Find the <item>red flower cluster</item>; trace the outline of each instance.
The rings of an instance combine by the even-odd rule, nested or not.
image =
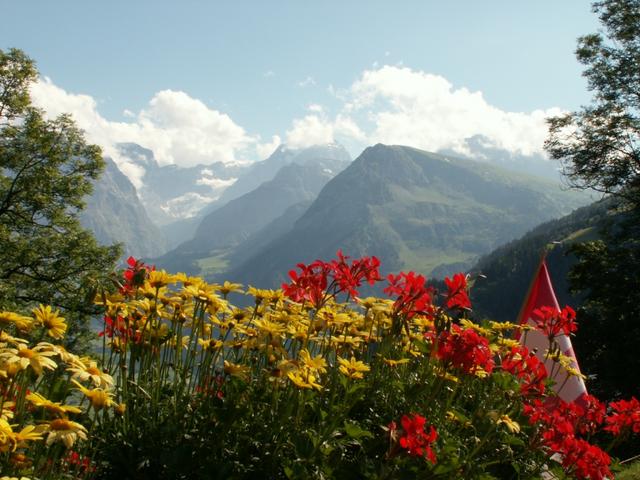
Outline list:
[[[61,460],[65,466],[67,471],[74,471],[78,473],[82,472],[83,476],[90,473],[94,473],[97,469],[89,457],[80,455],[75,450],[70,450],[66,456]]]
[[[224,400],[224,393],[222,389],[224,382],[224,377],[220,375],[214,376],[205,376],[201,382],[201,384],[196,386],[195,391],[206,396],[214,397],[220,400]]]
[[[348,261],[350,257],[344,256],[341,250],[338,250],[336,255],[339,259],[330,261],[330,269],[339,291],[343,291],[348,293],[352,296],[356,296],[359,294],[355,287],[360,287],[365,280],[369,285],[373,285],[382,279],[379,272],[380,262],[378,258],[374,256],[370,257],[364,257],[352,260],[350,265]]]
[[[376,257],[364,257],[352,260],[349,264],[349,257],[343,255],[342,251],[338,250],[336,259],[329,262],[318,260],[308,265],[301,263],[297,265],[299,272],[292,270],[288,273],[292,282],[282,284],[282,289],[287,297],[297,302],[309,301],[316,308],[320,308],[326,299],[344,292],[352,296],[358,296],[358,289],[365,281],[372,285],[381,279],[379,272],[380,262]]]
[[[560,311],[551,307],[542,307],[533,311],[533,320],[537,328],[545,334],[549,338],[553,338],[563,333],[568,336],[573,332],[577,331],[577,325],[575,321],[576,315],[575,311],[570,306],[566,306]]]
[[[615,435],[619,435],[627,432],[640,433],[640,403],[634,396],[629,400],[622,400],[615,402],[609,404],[613,412],[606,418],[606,423],[605,430]]]
[[[139,287],[143,285],[149,271],[155,270],[154,266],[150,267],[146,265],[140,260],[135,259],[132,255],[127,260],[128,268],[123,273],[123,278],[124,282],[120,288],[120,293],[124,295],[131,295]]]
[[[522,345],[518,345],[512,347],[509,353],[502,359],[501,366],[502,370],[510,373],[518,379],[521,383],[521,394],[526,397],[543,395],[545,391],[545,380],[548,375],[545,365],[526,347]]]
[[[397,296],[394,306],[394,313],[399,313],[411,318],[417,314],[424,314],[429,315],[433,313],[432,297],[433,287],[427,287],[425,277],[421,275],[417,275],[413,272],[406,273],[401,271],[398,275],[389,274],[387,278],[389,284],[383,291],[390,296]]]
[[[611,461],[607,453],[578,436],[581,433],[594,433],[604,421],[604,405],[593,397],[588,397],[582,405],[575,403],[567,403],[558,398],[556,402],[549,402],[545,403],[540,400],[536,400],[525,405],[524,412],[532,425],[537,423],[541,425],[542,439],[544,445],[554,454],[558,453],[564,470],[580,479],[600,480],[612,477],[609,468]]]
[[[447,308],[452,309],[471,309],[471,303],[467,293],[467,278],[463,273],[458,273],[454,275],[453,279],[445,278],[445,282],[448,289],[446,304]]]
[[[473,374],[481,369],[488,373],[492,372],[495,365],[489,343],[488,339],[480,335],[473,328],[462,329],[458,324],[453,324],[450,331],[443,331],[437,338],[435,354],[437,358],[466,373]]]
[[[407,450],[409,455],[424,457],[434,464],[437,462],[436,457],[431,447],[438,437],[437,432],[433,426],[429,426],[429,433],[427,434],[424,429],[426,422],[426,418],[418,414],[412,414],[411,417],[407,415],[403,415],[401,419],[403,434],[399,439],[399,443],[401,447]],[[397,429],[395,421],[390,423],[389,428],[394,436]]]
[[[142,336],[139,331],[134,332],[132,328],[127,326],[125,319],[121,316],[117,316],[115,320],[109,316],[104,316],[104,330],[97,335],[100,337],[105,336],[108,338],[119,337],[125,345],[132,337],[135,343],[140,343]]]
[[[296,264],[301,273],[298,273],[294,270],[289,271],[290,283],[283,283],[282,288],[285,296],[296,302],[301,302],[308,301],[318,309],[323,303],[328,282],[329,269],[327,264],[319,260],[308,265],[302,263]]]

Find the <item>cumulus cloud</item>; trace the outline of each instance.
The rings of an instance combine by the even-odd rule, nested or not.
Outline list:
[[[562,113],[558,108],[528,112],[509,112],[488,103],[481,92],[453,86],[445,77],[397,65],[387,65],[366,70],[351,84],[339,88],[329,85],[327,90],[332,97],[332,109],[318,103],[310,103],[301,117],[293,119],[289,130],[263,142],[258,135],[250,135],[229,116],[180,91],[168,90],[157,92],[143,109],[137,112],[124,111],[124,121],[109,121],[99,113],[97,103],[91,96],[66,92],[47,78],[41,79],[32,86],[33,102],[53,116],[69,111],[85,131],[89,140],[102,146],[136,186],[140,186],[145,169],[119,155],[115,145],[121,142],[134,142],[151,149],[160,165],[173,164],[184,166],[219,161],[230,163],[240,163],[247,159],[266,158],[284,141],[292,147],[300,148],[316,144],[338,142],[353,146],[353,150],[377,143],[402,144],[433,151],[445,150],[469,154],[469,138],[482,138],[487,148],[497,148],[524,155],[543,154],[543,142],[547,135],[546,117]],[[315,85],[313,77],[306,77],[299,86]]]
[[[367,136],[353,119],[348,116],[341,114],[336,115],[334,118],[330,118],[321,110],[310,110],[315,113],[309,114],[302,118],[295,119],[292,124],[291,128],[286,132],[286,144],[295,148],[303,148],[319,144],[334,143],[341,140],[367,142]]]
[[[562,113],[558,108],[528,112],[508,112],[489,104],[479,91],[471,91],[464,87],[456,88],[444,77],[400,66],[386,66],[367,70],[348,88],[339,90],[330,85],[329,91],[340,103],[339,112],[332,118],[327,117],[321,105],[315,105],[306,116],[294,120],[286,136],[288,143],[304,146],[323,141],[358,141],[362,146],[379,143],[408,145],[432,151],[451,150],[468,155],[468,138],[480,136],[492,147],[524,155],[543,154],[543,143],[547,133],[545,118]]]
[[[112,156],[124,172],[138,186],[145,171],[121,158],[115,146],[122,142],[134,142],[152,150],[160,165],[174,164],[182,166],[190,166],[201,163],[212,163],[218,161],[229,163],[242,161],[246,155],[251,155],[256,145],[256,138],[251,136],[227,115],[207,106],[202,102],[181,91],[165,90],[156,93],[145,108],[137,113],[126,111],[125,115],[132,120],[123,122],[106,120],[99,112],[96,101],[89,95],[69,93],[57,86],[49,78],[44,78],[33,84],[31,91],[34,104],[44,109],[50,117],[64,112],[71,113],[80,127],[85,130],[88,140],[103,147],[105,154]]]
[[[256,144],[256,151],[260,159],[265,159],[271,155],[281,143],[281,139],[279,135],[273,135],[271,142],[262,143]]]
[[[296,148],[302,148],[317,144],[333,143],[334,139],[334,131],[332,123],[326,117],[315,114],[310,114],[302,118],[294,119],[292,126],[286,133],[286,141],[287,145]]]
[[[558,108],[529,112],[507,112],[489,104],[480,92],[473,92],[465,88],[454,88],[451,83],[441,76],[394,66],[385,66],[379,69],[367,71],[351,86],[351,97],[344,110],[351,113],[365,111],[369,120],[374,124],[369,136],[372,142],[404,144],[435,151],[448,148],[464,153],[465,140],[476,135],[481,135],[496,147],[528,155],[540,153],[548,130],[544,118],[561,113]]]

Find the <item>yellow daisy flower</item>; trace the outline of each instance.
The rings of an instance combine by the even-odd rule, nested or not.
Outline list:
[[[278,323],[263,318],[253,321],[254,326],[263,334],[274,336],[278,336],[286,330],[286,327]]]
[[[509,416],[505,414],[506,415],[501,415],[498,419],[496,423],[499,424],[504,424],[510,432],[515,433],[519,433],[520,431],[520,426],[516,421],[512,420]]]
[[[16,444],[16,448],[22,448],[26,446],[27,442],[42,440],[42,434],[41,430],[37,427],[33,425],[27,425],[19,432],[14,432],[14,440]]]
[[[21,369],[25,369],[30,366],[38,376],[45,369],[53,370],[58,366],[50,357],[58,354],[55,352],[46,350],[44,346],[39,345],[31,349],[22,344],[18,344],[15,348],[9,348],[0,353],[0,359],[8,364],[15,364],[19,365]]]
[[[287,375],[291,382],[300,388],[310,389],[315,388],[321,390],[322,386],[316,382],[316,378],[309,368],[305,368],[294,371],[288,373]]]
[[[243,285],[238,283],[232,283],[226,280],[221,286],[217,286],[216,289],[219,292],[224,296],[227,296],[230,292],[244,293],[243,288],[242,290]]]
[[[67,448],[71,448],[78,439],[83,440],[87,440],[87,429],[82,425],[64,418],[54,420],[47,424],[48,428],[48,434],[46,444],[50,445],[57,441],[63,442]]]
[[[154,288],[158,289],[167,285],[174,282],[175,278],[164,270],[160,271],[153,271],[149,272],[148,280],[147,280],[150,285]]]
[[[247,366],[232,363],[225,360],[224,363],[224,373],[226,374],[246,380],[247,376],[249,372],[249,367]]]
[[[28,331],[32,326],[33,320],[29,317],[24,316],[17,314],[13,312],[6,311],[2,311],[0,314],[0,325],[9,325],[13,324],[21,331]]]
[[[354,379],[363,379],[363,373],[369,371],[370,367],[361,361],[357,361],[353,355],[349,361],[340,357],[337,358],[339,365],[340,363],[339,371],[349,378]]]
[[[28,342],[27,340],[20,338],[11,336],[11,335],[4,331],[0,331],[0,347],[3,347],[7,345],[5,344],[10,344],[15,345],[19,343],[27,344]]]
[[[383,358],[384,363],[393,368],[399,365],[405,364],[410,362],[410,360],[406,358],[398,359],[399,360]]]
[[[10,450],[15,450],[14,433],[10,424],[4,419],[0,419],[0,452],[6,452]]]
[[[114,382],[113,377],[99,368],[97,362],[86,357],[79,358],[66,370],[73,374],[72,378],[77,379],[82,382],[87,381],[91,381],[96,387],[105,388],[111,388]]]
[[[325,359],[322,355],[318,355],[313,358],[307,349],[301,350],[299,355],[300,359],[306,367],[312,370],[316,371],[320,373],[325,373],[326,369],[327,363]]]
[[[0,418],[5,420],[6,422],[14,417],[15,406],[15,402],[11,401],[6,401],[4,402],[3,402],[0,408]]]
[[[47,399],[34,391],[26,396],[26,400],[36,407],[43,408],[49,412],[65,418],[67,413],[81,413],[81,409],[76,406],[64,405],[58,402],[54,402]]]
[[[101,388],[88,389],[79,383],[75,380],[71,380],[78,388],[90,401],[93,407],[97,411],[103,408],[112,406],[114,403],[113,398],[113,394]]]
[[[67,329],[67,325],[63,317],[59,316],[59,310],[53,311],[52,310],[51,306],[45,306],[40,304],[38,308],[32,310],[36,323],[37,323],[43,326],[49,336],[55,339],[62,339],[64,336]]]

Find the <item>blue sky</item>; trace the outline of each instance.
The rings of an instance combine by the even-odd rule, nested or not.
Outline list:
[[[526,152],[540,143],[541,133],[528,142],[522,133],[544,123],[541,116],[528,117],[533,111],[552,112],[574,109],[590,100],[574,53],[577,36],[595,31],[599,26],[588,2],[575,0],[499,1],[294,1],[174,2],[164,1],[54,2],[23,0],[3,3],[5,21],[0,32],[0,48],[20,47],[36,60],[41,73],[50,80],[34,94],[35,102],[54,113],[71,109],[93,140],[106,144],[131,138],[159,151],[162,162],[190,164],[210,158],[228,161],[260,158],[279,141],[302,144],[334,139],[346,144],[356,155],[359,148],[374,141],[409,142],[426,149],[461,148],[460,140],[478,130],[498,146]],[[439,128],[456,130],[461,118],[478,118],[455,133],[435,132]],[[200,132],[187,118],[201,119],[206,128]],[[226,148],[206,144],[208,135],[221,145],[229,138]],[[446,120],[421,123],[424,116],[442,117]],[[172,142],[166,138],[183,127],[187,129]],[[515,133],[503,138],[499,132],[513,127]],[[202,148],[185,145],[187,138]],[[493,122],[492,129],[481,124]]]

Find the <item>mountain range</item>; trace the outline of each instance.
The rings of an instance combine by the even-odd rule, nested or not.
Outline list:
[[[386,272],[410,269],[438,277],[470,267],[479,256],[520,235],[543,221],[563,215],[588,202],[583,194],[561,189],[557,183],[508,171],[485,163],[435,154],[404,146],[388,146],[379,144],[368,148],[342,172],[328,182],[311,205],[291,225],[289,231],[280,235],[243,263],[217,276],[263,287],[275,287],[285,278],[287,270],[300,262],[332,258],[339,248],[351,256],[376,255],[381,259]],[[236,250],[244,248],[241,243]]]
[[[440,279],[453,271],[468,269],[482,255],[519,236],[544,221],[561,216],[590,201],[586,195],[562,189],[558,182],[501,168],[490,163],[422,151],[411,147],[379,145],[367,148],[354,162],[343,147],[333,144],[296,149],[282,145],[261,163],[225,165],[221,162],[191,167],[160,166],[151,151],[133,143],[119,145],[121,159],[137,169],[137,190],[110,160],[104,176],[98,181],[83,218],[84,224],[95,231],[102,242],[124,241],[127,251],[151,260],[160,268],[204,275],[211,279],[227,278],[266,287],[277,286],[284,278],[287,270],[299,262],[332,257],[339,248],[351,256],[377,255],[388,272],[408,268]]]
[[[289,155],[280,155],[285,150],[278,150],[268,159],[255,166],[261,178],[268,178],[268,168],[276,171],[275,176],[244,194],[238,196],[230,195],[231,199],[204,216],[201,220],[191,240],[183,243],[162,257],[155,260],[158,265],[168,268],[172,267],[192,273],[205,272],[211,268],[217,268],[227,264],[225,257],[232,249],[238,246],[268,225],[300,204],[307,204],[314,199],[329,180],[348,165],[348,161],[339,157],[335,158],[324,154],[326,150],[315,148],[313,157],[303,154],[301,161],[289,162],[295,158]]]
[[[166,240],[159,229],[150,219],[145,208],[139,199],[135,188],[128,178],[118,168],[114,161],[107,157],[105,161],[105,169],[99,179],[93,183],[93,194],[87,198],[85,209],[81,212],[80,221],[83,226],[93,232],[100,244],[107,245],[118,243],[122,243],[124,248],[123,254],[139,257],[152,257],[165,253],[167,246]]]

